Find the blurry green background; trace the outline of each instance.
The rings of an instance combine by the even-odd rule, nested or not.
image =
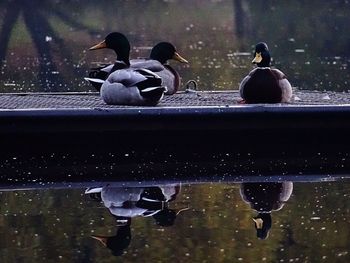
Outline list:
[[[301,89],[347,91],[349,82],[350,36],[348,28],[350,23],[350,3],[345,0],[311,1],[298,0],[294,1],[212,0],[185,0],[111,1],[73,0],[69,1],[51,0],[1,0],[0,8],[0,92],[42,91],[87,91],[93,89],[83,79],[94,62],[114,62],[115,56],[111,50],[90,52],[86,49],[100,41],[111,31],[120,31],[127,35],[132,45],[131,58],[148,56],[151,46],[160,41],[169,41],[175,44],[179,52],[192,63],[187,65],[171,62],[180,73],[185,81],[193,79],[199,82],[199,89],[206,90],[214,89],[218,90],[237,89],[240,81],[251,69],[252,51],[255,44],[260,41],[267,41],[273,57],[273,64],[285,73],[294,87]]]

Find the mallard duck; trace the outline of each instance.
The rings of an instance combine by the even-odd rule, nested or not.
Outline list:
[[[257,233],[257,237],[261,239],[267,239],[272,223],[271,213],[274,211],[278,211],[283,208],[284,204],[288,201],[292,193],[293,189],[293,182],[262,182],[260,183],[242,183],[240,187],[240,193],[242,200],[251,206],[251,208],[258,212],[257,216],[253,218],[254,223]]]
[[[166,95],[171,95],[175,93],[179,89],[180,85],[180,77],[177,71],[172,67],[168,64],[168,60],[172,59],[178,61],[182,63],[188,63],[188,61],[181,56],[177,51],[173,44],[166,42],[160,42],[153,47],[151,51],[150,55],[148,59],[136,59],[130,60],[130,68],[144,68],[156,72],[157,75],[161,77],[162,81],[162,86],[167,87]],[[107,64],[99,67],[93,68],[89,74],[89,78],[95,78],[103,80],[107,79],[108,76],[113,68],[113,64]],[[97,90],[100,90],[102,84],[94,82],[93,85]],[[96,49],[95,46],[89,49],[92,50]],[[100,48],[99,46],[96,48]]]
[[[292,95],[292,88],[284,73],[277,69],[270,67],[271,57],[266,43],[261,42],[256,45],[254,54],[254,58],[252,62],[258,66],[254,69],[241,81],[239,88],[240,94],[242,98],[244,103],[286,103],[290,102]]]
[[[114,50],[117,55],[117,60],[111,68],[106,79],[94,78],[84,78],[87,80],[94,84],[94,85],[101,84],[100,94],[102,98],[107,104],[116,105],[132,105],[136,106],[141,105],[156,105],[162,98],[166,89],[162,84],[162,79],[156,74],[150,70],[145,68],[131,68],[129,59],[130,47],[129,41],[127,39],[124,35],[118,32],[108,34],[104,41],[90,48],[92,50],[104,48],[108,48]]]
[[[160,71],[156,73],[162,78],[162,85],[167,86],[167,92],[164,94],[171,95],[177,92],[179,88],[181,83],[180,76],[176,70],[168,64],[168,60],[172,59],[177,61],[181,63],[187,63],[189,62],[180,55],[172,44],[168,42],[160,42],[152,48],[150,55],[150,60],[155,60],[159,62],[165,67]]]

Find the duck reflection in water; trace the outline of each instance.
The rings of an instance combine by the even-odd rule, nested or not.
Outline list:
[[[118,229],[116,235],[108,237],[106,236],[91,236],[95,239],[100,241],[105,246],[111,250],[113,255],[122,255],[125,249],[129,246],[131,239],[131,230],[130,232],[131,219],[135,217],[153,217],[157,225],[166,227],[173,225],[177,216],[182,210],[178,211],[169,208],[169,202],[174,201],[180,191],[180,184],[169,184],[168,185],[141,187],[114,187],[109,185],[97,188],[90,188],[85,191],[93,200],[102,201],[104,205],[116,219]]]
[[[269,182],[263,183],[242,183],[240,189],[240,193],[243,200],[250,205],[252,209],[258,212],[258,215],[255,217],[253,219],[257,233],[257,237],[260,239],[265,239],[268,237],[270,228],[271,228],[272,224],[271,212],[280,210],[289,199],[292,193],[293,189],[293,182],[281,182],[275,183]]]

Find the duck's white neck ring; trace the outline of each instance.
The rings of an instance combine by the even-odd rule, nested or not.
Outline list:
[[[270,67],[257,67],[257,69],[270,69]]]

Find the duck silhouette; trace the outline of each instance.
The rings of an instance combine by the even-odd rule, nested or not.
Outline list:
[[[91,237],[102,243],[107,248],[111,250],[113,255],[118,256],[122,255],[124,250],[128,247],[131,241],[131,236],[130,226],[133,218],[138,217],[152,217],[158,226],[167,227],[174,225],[176,217],[183,209],[178,211],[169,208],[169,203],[175,200],[182,187],[178,184],[170,184],[166,185],[140,187],[116,187],[108,185],[102,187],[88,188],[85,192],[93,201],[102,201],[104,205],[116,219],[116,222],[118,229],[114,236],[96,235]]]
[[[254,210],[259,214],[253,218],[254,223],[257,233],[257,237],[260,239],[265,239],[268,237],[272,224],[271,212],[278,211],[283,208],[284,204],[288,201],[292,193],[293,189],[293,182],[263,182],[261,183],[242,183],[240,189],[240,194],[243,200]]]

